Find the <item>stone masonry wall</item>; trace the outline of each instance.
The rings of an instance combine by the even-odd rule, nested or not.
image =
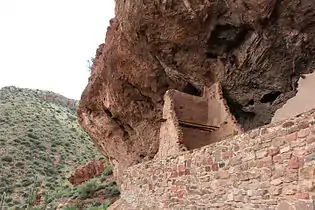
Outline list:
[[[123,174],[123,182],[121,186],[121,198],[124,203],[134,209],[221,209],[225,210],[232,209],[267,209],[290,210],[314,210],[315,190],[315,109],[294,118],[283,122],[266,126],[192,151],[184,152],[176,156],[171,156],[162,160],[154,160],[130,167]]]

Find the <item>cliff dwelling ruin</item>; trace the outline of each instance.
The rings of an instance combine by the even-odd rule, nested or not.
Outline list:
[[[237,122],[234,116],[230,112],[222,93],[221,87],[219,83],[215,83],[210,87],[204,87],[203,94],[202,96],[198,96],[192,95],[175,90],[168,90],[164,96],[163,119],[161,123],[160,134],[160,146],[156,157],[161,158],[177,153],[184,150],[193,150],[218,141],[227,137],[239,134],[243,131],[241,127]]]

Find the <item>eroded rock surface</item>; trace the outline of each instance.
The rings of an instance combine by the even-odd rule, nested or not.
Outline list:
[[[112,20],[106,36],[106,42],[99,47],[88,85],[82,95],[78,113],[80,122],[99,148],[116,166],[123,167],[140,162],[144,159],[154,157],[158,148],[158,140],[164,92],[170,88],[195,95],[202,95],[202,86],[209,86],[215,82],[220,82],[223,88],[224,95],[232,112],[245,130],[251,129],[269,123],[275,111],[296,93],[297,82],[301,73],[310,73],[314,67],[315,29],[315,2],[304,0],[224,0],[154,0],[146,1],[116,0],[116,17]]]
[[[95,160],[97,161],[92,161],[81,167],[77,168],[73,174],[68,178],[68,181],[73,185],[78,185],[93,178],[100,176],[101,174],[105,169],[103,160]]]

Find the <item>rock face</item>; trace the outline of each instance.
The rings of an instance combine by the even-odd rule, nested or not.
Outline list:
[[[136,1],[116,0],[116,17],[112,19],[107,32],[106,41],[97,51],[89,83],[82,95],[78,111],[79,121],[105,156],[117,166],[123,167],[140,162],[144,159],[154,157],[158,148],[158,140],[164,93],[169,89],[174,89],[197,96],[202,95],[203,86],[210,86],[215,82],[221,82],[225,99],[240,125],[247,130],[269,123],[275,111],[296,93],[297,84],[300,74],[311,72],[314,66],[315,30],[315,2],[303,0],[263,0],[259,1],[249,0],[186,0],[178,1],[166,0]]]
[[[84,166],[81,167],[76,169],[74,173],[68,178],[68,181],[73,185],[78,185],[95,177],[97,177],[101,175],[105,168],[104,167],[104,162],[100,160],[96,160],[98,161],[94,161],[90,162]]]

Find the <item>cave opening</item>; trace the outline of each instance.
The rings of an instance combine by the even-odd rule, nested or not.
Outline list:
[[[243,109],[243,105],[242,105],[233,99],[228,95],[227,96],[226,91],[223,91],[223,95],[226,101],[231,113],[234,115],[239,124],[243,127],[245,131],[250,129],[252,127],[252,123],[255,117],[256,117],[256,113],[254,112],[244,111]],[[247,105],[254,105],[254,101],[252,98]]]
[[[263,96],[260,101],[262,103],[271,103],[275,101],[281,94],[281,92],[279,91],[273,91],[269,93],[264,95]]]
[[[207,43],[207,48],[206,57],[210,59],[215,59],[219,56],[225,54],[223,53],[228,53],[239,47],[246,39],[248,36],[253,30],[253,29],[246,25],[236,26],[230,24],[227,24],[223,25],[217,25],[214,30],[213,30],[209,39]]]
[[[192,84],[188,82],[183,89],[182,92],[192,95],[201,97],[202,95],[202,91],[196,87]]]

